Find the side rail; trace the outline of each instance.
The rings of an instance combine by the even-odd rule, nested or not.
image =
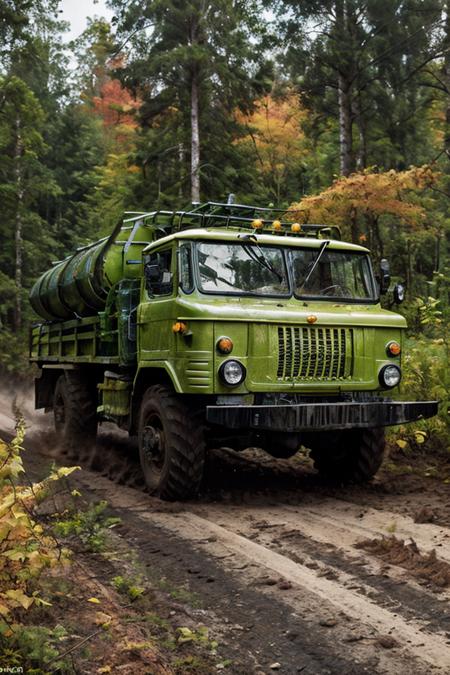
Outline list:
[[[117,334],[112,341],[110,335],[106,335],[101,324],[100,318],[97,316],[63,322],[43,323],[37,325],[32,328],[30,339],[30,360],[34,362],[67,363],[118,363],[117,346]]]

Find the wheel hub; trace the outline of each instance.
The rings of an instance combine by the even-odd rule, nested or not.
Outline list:
[[[162,430],[151,426],[146,426],[143,435],[143,448],[147,461],[159,467],[162,467],[164,460],[164,439]]]

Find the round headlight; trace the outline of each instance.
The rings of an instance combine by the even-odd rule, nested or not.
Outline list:
[[[226,385],[231,386],[236,386],[240,384],[244,381],[246,375],[246,371],[244,366],[240,362],[233,360],[228,360],[221,364],[219,371],[219,375]]]
[[[379,380],[381,385],[386,388],[390,388],[394,387],[400,383],[401,377],[401,372],[399,367],[394,365],[385,365],[380,371],[379,376]]]

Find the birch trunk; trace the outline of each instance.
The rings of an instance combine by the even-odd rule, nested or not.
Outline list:
[[[198,75],[196,71],[192,75],[191,90],[191,196],[192,202],[200,202],[200,151],[199,128],[199,92]]]
[[[23,238],[22,234],[23,230],[22,214],[23,196],[24,198],[22,164],[23,144],[21,130],[21,122],[19,117],[17,117],[15,123],[16,136],[14,154],[14,170],[16,186],[16,194],[17,200],[16,205],[15,228],[15,297],[14,320],[14,328],[16,332],[20,331],[22,324],[22,277],[23,255]]]
[[[340,162],[340,174],[347,177],[353,170],[352,148],[352,90],[351,79],[345,76],[343,72],[339,70],[338,75],[338,98],[339,120],[339,140]],[[347,4],[347,0],[336,0],[335,8],[336,20],[339,35],[349,37],[349,21]]]
[[[353,101],[353,111],[354,117],[358,131],[359,144],[356,159],[356,165],[357,169],[361,170],[365,168],[367,163],[367,154],[366,131],[366,127],[361,111],[360,94],[358,94]]]

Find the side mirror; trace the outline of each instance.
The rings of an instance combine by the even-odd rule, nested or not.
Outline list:
[[[405,297],[405,288],[403,284],[399,283],[397,283],[394,288],[393,291],[393,297],[394,301],[396,304],[400,304],[404,301]]]
[[[380,294],[386,294],[389,288],[390,282],[390,266],[388,260],[383,258],[380,262],[380,278],[379,282],[380,288]]]

